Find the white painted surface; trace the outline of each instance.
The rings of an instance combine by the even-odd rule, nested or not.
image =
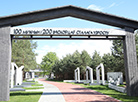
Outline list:
[[[34,28],[28,28],[16,27],[12,27],[10,33],[10,34],[15,35],[23,35],[21,36],[30,35],[47,36],[51,35],[58,36],[67,36],[71,35],[76,36],[89,36],[87,35],[94,36],[105,36],[109,35],[116,36],[125,36],[125,31],[120,29],[121,30],[117,29],[100,29],[92,28],[94,29],[90,28],[92,29],[88,28],[36,28],[38,27]]]

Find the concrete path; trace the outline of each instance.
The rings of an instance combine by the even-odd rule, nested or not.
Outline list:
[[[62,94],[59,89],[55,86],[51,84],[46,83],[42,81],[40,81],[38,80],[39,83],[44,85],[44,89],[43,93],[38,102],[66,102]]]
[[[42,96],[44,100],[44,97],[48,97],[47,100],[41,101],[38,102],[121,102],[118,100],[108,96],[95,91],[90,89],[84,88],[79,85],[74,85],[66,83],[62,83],[49,81],[46,81],[42,79],[40,80],[46,83],[45,86],[45,87],[49,88],[46,90],[45,88],[45,91],[43,95]],[[61,99],[57,97],[60,96],[61,98]]]

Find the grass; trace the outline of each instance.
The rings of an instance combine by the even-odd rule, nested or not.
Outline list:
[[[120,87],[126,87],[126,85],[117,85]]]
[[[39,99],[42,94],[42,92],[23,92],[17,91],[19,92],[10,92],[10,100],[6,102],[38,102]],[[1,101],[4,102],[6,101]]]
[[[39,86],[43,86],[43,84],[39,84],[37,81],[36,82],[31,82],[31,83],[36,83],[31,85],[31,86],[33,86],[33,87],[25,87],[23,89],[25,89],[25,90],[33,90],[33,89],[44,89],[44,87],[39,87]],[[28,81],[25,81],[28,82]],[[30,82],[30,81],[29,82]]]
[[[43,86],[43,84],[40,84],[36,83],[31,86]]]
[[[104,85],[91,85],[93,86],[81,84],[77,84],[75,85],[80,85],[80,86],[94,90],[101,93],[112,97],[122,101],[125,102],[138,102],[138,97],[127,96],[127,94],[126,93],[122,93],[109,88],[108,87],[107,85],[103,86]],[[71,83],[74,84],[76,83]]]
[[[22,89],[28,90],[39,89],[44,89],[44,87],[26,87]]]
[[[38,102],[39,99],[43,92],[27,92],[21,91],[18,91],[14,92],[10,92],[10,100],[6,102]],[[40,87],[38,86],[43,86],[43,84],[39,84],[38,82],[30,81],[23,81],[26,82],[36,83],[32,85],[34,87],[29,87],[23,89],[29,90],[38,89],[44,89],[44,87]],[[6,101],[1,101],[4,102]]]

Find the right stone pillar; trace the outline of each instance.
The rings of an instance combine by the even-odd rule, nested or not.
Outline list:
[[[134,29],[130,28],[125,27],[127,28],[125,28],[126,34],[126,36],[125,36],[123,41],[124,45],[123,43],[124,47],[124,53],[125,69],[126,83],[127,87],[127,95],[132,96],[138,96],[138,75],[137,60],[136,47],[135,40]]]

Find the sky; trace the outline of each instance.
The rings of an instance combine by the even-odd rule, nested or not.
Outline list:
[[[46,9],[58,7],[68,5],[72,5],[84,8],[98,11],[123,17],[131,19],[138,20],[138,16],[137,9],[138,0],[0,0],[0,17],[27,12],[32,11]],[[38,46],[35,52],[39,54],[36,58],[37,63],[41,63],[42,59],[43,56],[47,54],[47,52],[56,52],[57,56],[61,58],[65,56],[70,53],[71,55],[74,51],[78,50],[81,53],[82,50],[86,50],[91,56],[95,50],[98,51],[101,56],[102,56],[107,53],[111,53],[111,51],[112,41],[104,40],[34,40],[35,43],[36,41]],[[66,17],[62,18],[51,20],[35,23],[24,25],[20,27],[37,27],[66,28],[108,28],[119,29],[114,27],[101,24],[88,21],[70,17]]]

